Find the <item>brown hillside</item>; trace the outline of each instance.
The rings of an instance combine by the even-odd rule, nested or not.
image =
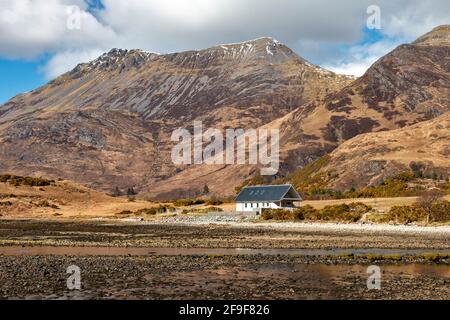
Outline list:
[[[400,129],[387,132],[371,133],[359,136],[344,143],[331,154],[327,163],[320,171],[334,177],[329,183],[328,187],[342,190],[377,185],[382,181],[402,171],[412,171],[417,167],[425,174],[446,178],[450,177],[450,111],[438,118]]]
[[[138,191],[154,190],[185,168],[175,168],[170,159],[170,151],[173,145],[169,138],[175,129],[192,125],[193,120],[202,120],[205,127],[222,128],[255,128],[279,118],[303,104],[348,84],[352,79],[313,66],[298,56],[287,47],[270,38],[263,38],[243,43],[219,46],[204,50],[161,55],[135,50],[112,50],[90,63],[80,65],[73,70],[42,87],[29,93],[18,96],[0,107],[0,172],[69,179],[110,193],[116,186],[123,190],[133,186]],[[177,184],[169,187],[177,190]]]

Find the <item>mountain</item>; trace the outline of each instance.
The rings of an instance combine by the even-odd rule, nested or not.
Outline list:
[[[434,119],[396,130],[366,134],[358,136],[342,144],[323,161],[321,167],[316,174],[328,178],[326,182],[329,188],[345,191],[354,188],[358,189],[368,186],[376,186],[387,179],[401,172],[421,171],[427,176],[450,177],[450,111]]]
[[[435,118],[450,110],[450,26],[442,26],[421,37],[413,43],[400,46],[376,62],[363,76],[344,88],[331,93],[319,101],[311,102],[287,115],[279,126],[282,130],[283,157],[288,171],[302,166],[333,150],[344,142],[360,134],[392,130]]]
[[[286,175],[335,150],[347,141],[362,134],[374,132],[378,134],[407,127],[437,118],[450,110],[450,26],[440,26],[412,43],[400,46],[379,60],[359,80],[341,76],[312,65],[273,38],[262,38],[237,44],[221,45],[204,50],[161,55],[137,50],[130,51],[115,49],[93,61],[79,66],[37,90],[16,97],[0,107],[0,172],[70,179],[100,190],[111,192],[118,187],[123,190],[132,187],[143,196],[154,198],[190,197],[199,195],[206,183],[214,195],[232,196],[237,186],[257,176],[258,167],[249,165],[214,165],[176,166],[171,162],[170,153],[174,145],[170,138],[173,131],[184,127],[191,128],[194,120],[202,120],[205,128],[279,128],[281,135],[281,176]],[[381,173],[374,169],[360,181],[361,186],[403,169],[407,165],[388,164],[379,168],[392,168]],[[346,174],[332,184],[337,187],[349,186]],[[337,167],[359,175],[344,164],[335,162]],[[362,164],[379,155],[371,151],[369,158],[362,158]],[[392,139],[392,146],[403,143],[400,137]],[[417,162],[426,158],[424,153],[417,152]],[[364,150],[364,144],[357,144]]]
[[[222,117],[225,110],[232,116],[239,114],[238,121],[240,125],[253,126],[275,119],[318,96],[322,96],[334,88],[339,88],[340,84],[347,84],[349,79],[311,65],[285,46],[270,38],[262,38],[238,44],[223,45],[204,50],[162,55],[135,50],[126,50],[114,49],[89,63],[79,65],[75,69],[33,92],[15,98],[2,107],[3,121],[14,119],[18,116],[32,112],[45,112],[50,109],[54,112],[96,110],[129,113],[147,121],[169,121],[181,125],[194,119],[204,118],[206,122],[214,122]]]
[[[343,88],[331,92],[323,97],[319,97],[276,120],[262,127],[267,128],[279,128],[281,136],[281,176],[286,176],[297,170],[332,152],[342,144],[351,139],[365,133],[391,131],[438,117],[450,110],[450,26],[442,26],[421,37],[413,43],[400,46],[379,60],[361,77]],[[234,187],[245,181],[255,181],[260,184],[261,179],[255,179],[259,171],[256,166],[197,166],[188,168],[178,175],[169,178],[166,184],[157,189],[167,195],[173,190],[172,185],[187,191],[191,185],[198,189],[207,182],[211,190],[219,190],[223,194],[231,195],[235,192]],[[358,171],[346,166],[350,177],[357,181],[360,173],[364,177],[364,172],[377,169],[363,168],[364,162],[361,162]],[[390,166],[379,178],[403,171],[405,166]],[[339,188],[352,187],[351,183],[347,183],[347,178],[343,178],[330,186]],[[363,177],[356,186],[361,187],[373,183]],[[424,158],[418,152],[417,162]],[[431,158],[435,156],[440,159],[440,155],[430,153]],[[370,152],[365,160],[370,159]]]
[[[193,120],[202,120],[205,127],[216,128],[257,128],[283,116],[301,106],[348,85],[352,80],[312,65],[298,56],[290,49],[272,38],[262,38],[238,44],[220,45],[209,49],[161,55],[142,51],[114,49],[89,63],[79,65],[73,70],[29,93],[19,95],[0,107],[0,171],[24,175],[33,175],[69,179],[110,193],[117,187],[124,190],[132,186],[138,191],[158,191],[167,180],[183,173],[187,168],[176,167],[171,161],[170,152],[173,146],[169,138],[175,129],[192,126]],[[178,188],[175,182],[169,186],[169,190]],[[240,183],[234,179],[230,184]]]

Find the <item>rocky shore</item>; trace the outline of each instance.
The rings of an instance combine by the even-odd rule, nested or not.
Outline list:
[[[298,248],[326,249],[347,248],[377,248],[450,249],[450,234],[445,232],[423,232],[412,229],[403,232],[381,229],[351,228],[344,226],[333,225],[320,228],[311,225],[299,225],[295,228],[291,226],[287,228],[282,225],[264,224],[208,224],[196,225],[156,222],[151,223],[133,222],[125,222],[113,220],[96,221],[16,220],[0,220],[0,245],[51,246],[103,246],[126,247],[185,248]]]
[[[449,238],[437,233],[400,233],[376,231],[369,233],[346,229],[333,231],[277,228],[243,227],[238,228],[228,225],[191,226],[187,225],[127,223],[116,221],[46,221],[28,220],[16,221],[0,220],[0,246],[10,248],[14,246],[23,249],[25,253],[17,255],[0,255],[0,299],[450,299],[450,259],[448,254],[432,254],[438,249],[444,253],[450,247]],[[431,254],[412,256],[394,254],[388,255],[340,253],[332,256],[291,254],[190,254],[168,255],[152,253],[151,248],[202,248],[295,249],[343,249],[352,252],[352,248],[402,249],[407,250],[420,249]],[[73,255],[71,249],[55,255],[51,250],[34,256],[26,253],[26,247],[43,247],[58,248],[94,247],[108,250],[112,247],[125,251],[119,255]],[[381,290],[367,290],[368,275],[367,268],[372,265],[380,266],[382,281]],[[68,290],[67,284],[69,266],[78,266],[81,272],[81,290]],[[132,255],[125,252],[134,248],[145,248],[145,254]]]
[[[16,257],[0,256],[0,298],[5,299],[450,299],[450,268],[448,264],[437,265],[431,264],[410,264],[402,265],[386,262],[379,264],[382,272],[381,290],[368,290],[367,285],[367,267],[373,263],[349,260],[337,262],[326,258],[279,256],[199,256],[153,257],[59,257],[52,256],[30,257]],[[81,269],[81,290],[70,291],[67,287],[67,268],[73,264]]]

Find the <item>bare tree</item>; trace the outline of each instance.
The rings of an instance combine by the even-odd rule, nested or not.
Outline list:
[[[445,194],[445,193],[440,190],[433,190],[424,194],[418,198],[417,205],[420,208],[425,212],[427,216],[427,220],[426,222],[428,225],[433,217],[433,206],[442,199]]]

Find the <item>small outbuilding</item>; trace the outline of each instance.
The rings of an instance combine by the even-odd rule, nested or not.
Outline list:
[[[295,209],[294,202],[298,202],[303,200],[299,194],[292,185],[288,184],[288,185],[255,186],[245,187],[239,194],[236,199],[236,211],[240,213],[250,213],[261,214],[264,209]]]

